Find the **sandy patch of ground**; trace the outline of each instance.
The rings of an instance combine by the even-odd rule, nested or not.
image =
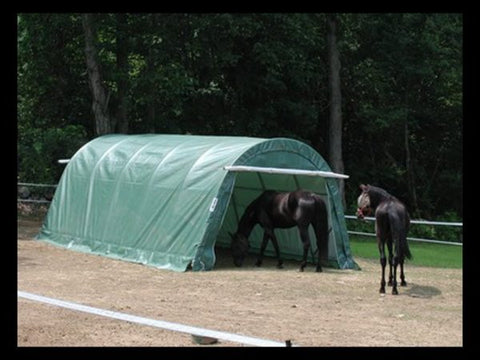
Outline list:
[[[297,262],[286,262],[283,270],[276,269],[274,259],[265,259],[262,268],[254,267],[255,257],[247,258],[244,268],[234,268],[228,251],[218,249],[216,268],[212,271],[178,273],[98,256],[71,251],[42,242],[32,240],[41,225],[37,221],[18,220],[18,290],[115,311],[162,320],[283,342],[288,339],[299,346],[462,346],[462,270],[406,266],[407,287],[399,287],[399,296],[390,295],[390,287],[385,295],[379,295],[380,262],[355,258],[362,271],[328,269],[316,274],[312,265],[300,274]],[[68,310],[19,298],[18,303],[18,346],[196,346],[189,335]],[[221,341],[214,346],[242,346],[240,344]]]

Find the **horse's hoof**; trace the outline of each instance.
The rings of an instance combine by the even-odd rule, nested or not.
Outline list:
[[[323,271],[321,267],[317,267],[316,270],[316,272],[322,272]]]
[[[301,266],[299,269],[300,272],[303,272],[304,270],[303,266],[302,268]]]
[[[279,269],[283,269],[284,268],[282,264],[277,264],[277,268]]]
[[[389,286],[393,286],[392,280],[389,280],[387,284]]]
[[[255,264],[256,267],[260,267],[262,265],[262,261],[258,260],[257,260]]]
[[[398,291],[396,287],[395,286],[392,290],[392,295],[398,295]]]
[[[400,285],[403,287],[407,286],[407,282],[406,281],[402,281]]]
[[[381,287],[379,291],[379,293],[384,294],[385,294],[385,288],[383,287]]]

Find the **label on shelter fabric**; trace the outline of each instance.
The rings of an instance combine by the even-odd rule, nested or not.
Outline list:
[[[210,206],[209,211],[212,212],[215,210],[218,200],[218,198],[216,197],[214,197]]]

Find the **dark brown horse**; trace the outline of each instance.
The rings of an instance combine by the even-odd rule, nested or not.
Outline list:
[[[283,263],[276,237],[274,233],[274,228],[285,228],[298,227],[303,246],[303,259],[299,271],[303,271],[307,263],[307,257],[310,246],[310,240],[308,230],[310,224],[312,225],[317,239],[318,259],[316,267],[317,272],[322,271],[321,260],[326,262],[328,255],[328,226],[327,211],[325,203],[321,197],[314,193],[302,190],[291,192],[279,192],[267,190],[249,204],[240,220],[235,234],[230,234],[232,238],[231,248],[235,266],[241,266],[248,252],[249,246],[248,238],[255,225],[259,224],[264,230],[263,240],[261,245],[260,254],[256,263],[259,267],[262,263],[263,255],[269,239],[272,241],[278,260],[277,267],[281,268]]]
[[[410,220],[408,212],[404,204],[384,190],[374,186],[361,184],[359,188],[363,191],[358,198],[358,202],[357,217],[361,219],[374,212],[376,220],[375,226],[376,232],[377,242],[380,254],[380,260],[382,268],[382,273],[380,293],[385,293],[385,269],[386,265],[385,244],[387,245],[388,251],[389,275],[388,285],[393,287],[392,294],[398,294],[396,273],[398,264],[400,267],[400,272],[401,286],[407,286],[404,274],[404,258],[410,259],[411,255],[407,240],[407,233],[409,228]]]

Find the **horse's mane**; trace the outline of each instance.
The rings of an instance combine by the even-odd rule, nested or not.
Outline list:
[[[368,189],[367,191],[370,198],[370,203],[372,208],[377,208],[378,204],[385,200],[390,199],[396,199],[393,195],[389,194],[386,190],[372,185],[368,185]]]
[[[248,237],[253,228],[258,222],[258,218],[257,209],[262,205],[258,203],[263,202],[277,192],[274,191],[266,190],[259,196],[250,203],[245,209],[243,214],[240,218],[238,223],[237,232],[242,234]]]
[[[252,224],[253,219],[255,210],[256,210],[257,206],[258,203],[264,194],[263,192],[262,195],[261,195],[255,199],[246,207],[242,216],[239,221],[239,229],[245,229],[246,227],[250,227]]]

